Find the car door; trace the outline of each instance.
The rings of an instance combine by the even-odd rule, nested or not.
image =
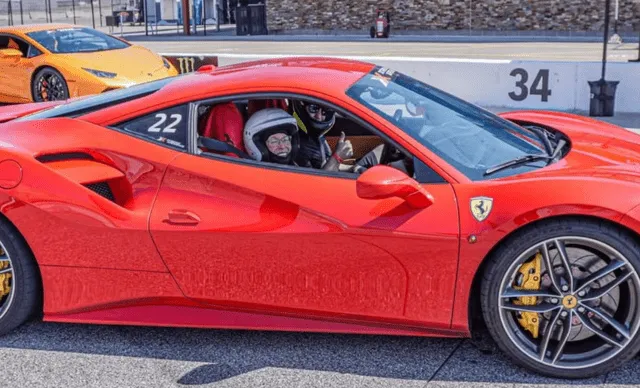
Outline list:
[[[458,250],[458,213],[453,188],[446,182],[422,184],[435,200],[429,208],[415,209],[399,198],[372,200],[360,198],[356,191],[357,175],[344,173],[328,174],[322,171],[270,165],[224,157],[183,154],[175,158],[167,168],[150,217],[150,232],[163,259],[182,290],[188,297],[219,306],[257,310],[274,313],[289,312],[374,318],[406,318],[444,327],[450,325]]]
[[[28,58],[29,44],[23,40],[11,35],[0,35],[0,49],[5,48],[14,48],[22,51],[23,57],[0,57],[0,86],[0,94],[13,97],[17,97],[25,95],[25,91],[30,87],[29,76],[33,70],[33,66],[30,59]]]
[[[15,60],[10,58],[7,58],[0,56],[0,96],[12,96],[14,93],[11,91],[9,78],[5,71]],[[0,35],[0,50],[8,48],[9,41],[9,37],[5,35]]]

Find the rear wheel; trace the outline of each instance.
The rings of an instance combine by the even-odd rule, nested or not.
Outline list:
[[[573,219],[540,224],[517,236],[501,247],[492,258],[485,274],[482,287],[482,303],[483,313],[488,329],[500,348],[521,365],[544,375],[563,378],[583,378],[601,375],[616,368],[634,356],[640,348],[639,330],[640,326],[640,245],[629,235],[607,224]]]
[[[34,259],[25,242],[15,229],[4,220],[0,220],[0,335],[6,334],[23,324],[36,313],[38,312],[41,304],[41,293],[39,273]]]
[[[33,101],[37,102],[50,101],[65,100],[69,98],[69,92],[67,83],[61,73],[54,69],[49,67],[45,67],[37,72],[33,78],[31,88]]]

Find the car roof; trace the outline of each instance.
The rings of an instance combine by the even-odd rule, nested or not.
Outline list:
[[[177,98],[181,93],[185,99],[196,94],[211,94],[218,90],[231,88],[236,90],[253,89],[257,86],[262,86],[273,89],[279,87],[301,89],[331,95],[344,94],[345,90],[372,70],[376,65],[356,60],[329,57],[281,57],[240,63],[219,67],[211,71],[198,72],[177,78],[157,94],[167,93],[167,97]]]
[[[79,28],[84,26],[77,26],[72,24],[56,23],[50,23],[44,24],[30,24],[14,26],[0,28],[0,33],[12,33],[19,32],[24,34],[39,31],[50,30],[54,29],[67,28]]]

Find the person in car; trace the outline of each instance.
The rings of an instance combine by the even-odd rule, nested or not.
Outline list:
[[[393,167],[409,175],[412,174],[407,163],[411,163],[411,159],[406,158],[403,154],[386,144],[381,144],[366,154],[355,163],[351,171],[361,174],[368,169],[374,166],[381,164],[383,152],[385,147],[390,147],[393,153],[392,159],[385,164],[388,166]]]
[[[245,125],[243,133],[244,144],[247,152],[252,158],[258,161],[288,165],[296,165],[295,161],[299,148],[299,141],[298,128],[296,119],[284,110],[277,108],[267,108],[254,113],[249,119]]]
[[[343,164],[343,160],[353,157],[353,148],[351,142],[345,139],[345,135],[343,132],[333,153],[325,137],[335,123],[336,113],[334,110],[326,108],[320,105],[297,100],[293,100],[291,104],[292,110],[292,114],[295,119],[300,130],[300,149],[296,158],[296,162],[299,166],[308,167],[330,171],[348,171],[353,167]]]

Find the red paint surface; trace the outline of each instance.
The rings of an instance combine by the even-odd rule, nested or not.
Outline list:
[[[561,215],[584,215],[619,222],[635,231],[640,230],[640,137],[623,129],[583,117],[546,112],[513,112],[503,115],[512,120],[549,125],[571,137],[572,151],[556,164],[528,174],[482,182],[472,182],[420,144],[345,96],[344,89],[372,68],[368,65],[348,61],[306,59],[274,60],[222,68],[180,78],[156,94],[87,115],[78,120],[59,119],[42,122],[11,122],[0,125],[0,160],[14,160],[22,166],[23,178],[16,188],[0,191],[0,211],[21,230],[43,272],[46,320],[74,322],[163,325],[426,335],[466,335],[468,330],[471,285],[488,253],[510,233],[537,220]],[[238,161],[208,159],[175,151],[99,127],[180,103],[228,94],[265,91],[306,93],[344,107],[374,125],[444,177],[448,183],[421,186],[433,203],[425,208],[412,206],[398,197],[366,199],[357,196],[357,180],[269,169]],[[112,203],[36,160],[35,156],[58,152],[85,152],[124,175],[108,173],[117,203]],[[480,223],[472,217],[468,202],[475,196],[493,197],[493,210],[487,219]],[[466,242],[470,234],[479,237],[476,244]],[[80,177],[91,176],[91,167],[87,167]]]
[[[44,109],[59,105],[64,103],[64,101],[52,101],[48,102],[31,103],[19,104],[15,104],[3,106],[0,106],[0,123],[7,122],[20,117],[24,116],[28,114],[34,113]]]
[[[23,174],[22,168],[19,163],[13,160],[4,160],[0,162],[0,188],[6,189],[10,189],[14,188],[21,182]]]
[[[24,171],[24,176],[19,186],[11,190],[4,190],[5,200],[13,204],[3,212],[22,233],[41,265],[50,265],[155,271],[167,271],[148,232],[149,212],[167,164],[176,155],[173,151],[112,131],[106,131],[94,125],[66,119],[48,121],[35,126],[28,122],[5,124],[12,127],[0,132],[0,141],[11,144],[12,148],[0,148],[0,153],[14,152]],[[34,155],[49,154],[57,152],[86,152],[107,165],[124,172],[123,180],[114,182],[113,189],[118,200],[116,204],[58,173],[55,168],[34,159]]]
[[[43,320],[53,322],[82,323],[90,322],[96,324],[127,325],[159,326],[200,328],[261,330],[280,331],[371,334],[386,335],[418,336],[450,338],[464,337],[464,333],[448,330],[441,330],[395,324],[385,324],[375,325],[369,322],[335,322],[323,320],[289,316],[266,315],[261,313],[254,313],[219,310],[208,308],[190,306],[172,305],[171,301],[163,300],[143,301],[139,306],[121,307],[104,310],[64,315],[48,315]]]
[[[186,303],[182,294],[169,273],[134,271],[91,268],[79,268],[59,266],[40,266],[44,287],[47,291],[44,298],[44,311],[46,316],[51,315],[75,313],[107,309],[124,305],[133,305],[150,300],[163,300],[175,303]],[[134,319],[142,319],[139,317],[130,317]]]
[[[64,160],[66,161],[52,162],[48,163],[47,166],[63,176],[67,179],[82,184],[87,184],[120,178],[124,175],[122,171],[102,163],[88,160]]]
[[[436,185],[429,187],[435,199],[434,206],[419,211],[406,205],[401,199],[367,200],[356,197],[356,179],[345,179],[263,169],[257,176],[254,167],[182,154],[173,161],[166,174],[151,216],[151,232],[165,262],[187,296],[208,303],[228,305],[251,304],[267,311],[313,310],[328,315],[362,315],[374,318],[402,318],[409,293],[428,298],[419,302],[430,307],[414,318],[442,327],[447,326],[451,317],[453,284],[455,279],[457,247],[457,213],[450,185]],[[185,206],[202,220],[197,225],[174,225],[167,222],[169,211]],[[415,256],[415,249],[407,249],[407,243],[419,247],[424,256]]]

